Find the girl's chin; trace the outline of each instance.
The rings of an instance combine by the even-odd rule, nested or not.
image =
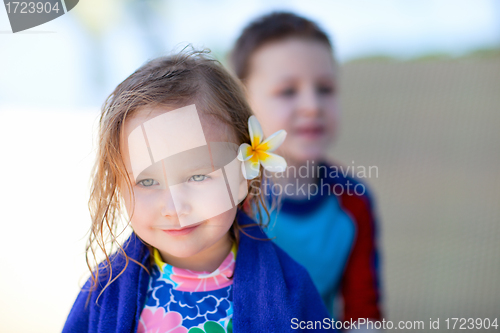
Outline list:
[[[201,252],[199,249],[189,248],[182,249],[176,248],[174,249],[165,249],[167,250],[163,253],[168,253],[168,255],[173,257],[180,258],[189,258]]]

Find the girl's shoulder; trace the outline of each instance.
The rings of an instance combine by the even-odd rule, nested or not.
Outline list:
[[[374,209],[375,205],[375,200],[369,185],[367,184],[366,179],[369,179],[373,177],[378,178],[378,167],[374,166],[366,166],[344,165],[335,161],[323,162],[319,163],[317,173],[321,179],[332,187],[332,193],[336,194],[339,197],[349,197],[358,198],[365,202],[368,210],[370,211]]]
[[[95,290],[100,292],[113,284],[109,283],[109,281],[121,281],[135,278],[144,268],[149,270],[150,266],[149,260],[150,252],[146,245],[142,242],[134,232],[132,232],[128,239],[123,244],[120,249],[118,249],[107,258],[110,260],[104,260],[98,264],[98,283],[96,283]],[[91,282],[90,277],[86,284]]]
[[[149,250],[133,232],[122,247],[123,251],[117,251],[109,256],[110,263],[101,262],[98,267],[98,280],[94,283],[90,277],[81,290],[68,316],[63,332],[81,332],[132,331],[135,326],[135,322],[147,292],[147,284],[149,280],[149,274],[142,266],[149,268]]]

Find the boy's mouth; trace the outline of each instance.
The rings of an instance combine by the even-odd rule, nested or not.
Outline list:
[[[305,126],[297,127],[294,132],[297,136],[303,137],[303,138],[312,140],[313,139],[317,139],[323,135],[325,131],[324,127],[320,125],[308,125],[310,126]]]

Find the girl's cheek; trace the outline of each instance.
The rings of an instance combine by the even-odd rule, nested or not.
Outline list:
[[[134,190],[134,197],[133,201],[129,201],[127,205],[127,209],[131,214],[131,209],[133,210],[134,218],[136,217],[143,218],[147,215],[152,214],[155,203],[157,203],[151,195],[140,190]]]
[[[141,207],[149,208],[154,206],[154,205],[158,204],[158,201],[154,192],[156,191],[140,191],[140,190],[134,192],[136,204],[136,206]]]

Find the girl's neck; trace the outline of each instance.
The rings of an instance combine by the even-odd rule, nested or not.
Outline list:
[[[188,258],[184,258],[172,256],[165,252],[159,250],[163,261],[168,264],[175,267],[200,272],[213,272],[219,267],[228,255],[231,250],[233,243],[228,231],[225,236],[212,246]]]

